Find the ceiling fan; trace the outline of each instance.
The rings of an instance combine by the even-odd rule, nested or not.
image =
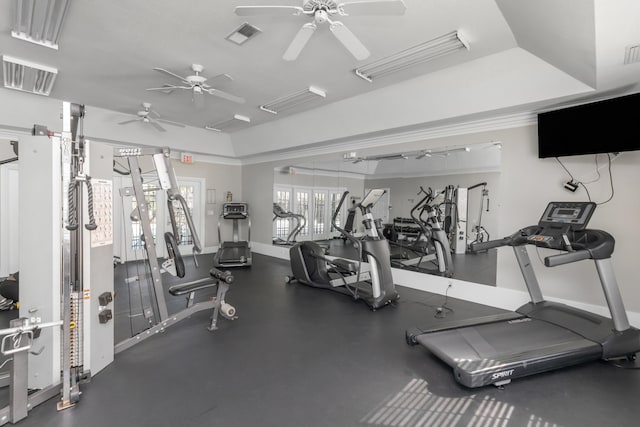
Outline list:
[[[170,84],[166,84],[160,87],[146,89],[152,91],[163,91],[170,94],[175,89],[181,89],[190,90],[195,100],[195,96],[206,93],[237,103],[243,103],[246,101],[242,98],[217,89],[206,83],[209,80],[222,79],[233,80],[232,77],[226,74],[221,74],[208,79],[200,74],[205,68],[199,64],[192,64],[191,69],[194,74],[184,77],[162,68],[153,68],[157,71],[179,79],[183,83],[180,85]]]
[[[351,31],[341,21],[333,21],[330,17],[337,15],[343,16],[354,15],[403,15],[407,7],[402,0],[375,0],[357,1],[338,3],[333,0],[302,0],[302,7],[296,6],[236,6],[235,13],[240,16],[257,15],[300,15],[311,16],[313,20],[303,25],[283,55],[283,59],[289,61],[295,60],[319,25],[328,22],[330,31],[357,60],[364,60],[370,55],[369,51]]]
[[[167,124],[180,127],[185,127],[184,124],[163,119],[161,119],[159,113],[151,109],[151,104],[146,102],[142,104],[143,109],[137,112],[137,118],[117,123],[123,125],[139,121],[150,124],[157,130],[161,132],[165,132],[166,131],[159,123]],[[154,118],[150,117],[151,115],[155,116]]]

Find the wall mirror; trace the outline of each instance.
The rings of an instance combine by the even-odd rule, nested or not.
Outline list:
[[[501,143],[495,141],[468,146],[448,147],[376,155],[355,152],[309,160],[274,168],[273,196],[274,210],[272,237],[274,245],[289,246],[304,240],[315,240],[328,248],[331,255],[350,258],[357,257],[357,253],[332,225],[331,221],[343,192],[349,192],[335,220],[338,226],[347,225],[349,209],[355,207],[369,189],[381,188],[386,190],[385,196],[373,207],[373,216],[381,220],[381,227],[390,244],[394,267],[431,274],[440,274],[432,249],[416,240],[426,240],[412,216],[412,210],[426,196],[421,190],[434,192],[429,202],[442,221],[442,227],[446,229],[452,253],[452,278],[496,286],[496,250],[476,254],[468,252],[468,244],[477,239],[485,241],[497,237],[500,182]],[[352,233],[357,236],[364,233],[359,212],[354,219]],[[413,213],[418,216],[422,209],[419,205]],[[455,190],[453,197],[445,192]],[[426,219],[426,210],[421,218]]]

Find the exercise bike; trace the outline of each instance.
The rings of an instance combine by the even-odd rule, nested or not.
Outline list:
[[[378,225],[371,212],[372,208],[386,191],[381,189],[372,189],[355,208],[360,209],[367,234],[359,240],[337,224],[337,219],[344,201],[349,193],[345,190],[332,218],[332,225],[337,230],[358,249],[359,256],[357,261],[336,258],[332,260],[326,256],[323,249],[317,244],[309,241],[296,244],[290,250],[291,269],[293,274],[285,279],[287,283],[294,281],[317,288],[328,289],[348,295],[357,300],[363,300],[373,311],[399,299],[392,277],[388,242],[381,233]]]

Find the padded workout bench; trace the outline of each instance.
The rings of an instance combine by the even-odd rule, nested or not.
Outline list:
[[[217,329],[217,318],[220,313],[227,319],[234,320],[236,311],[234,307],[224,301],[224,299],[230,284],[234,282],[234,278],[229,271],[221,271],[214,268],[209,271],[211,277],[181,284],[175,285],[169,288],[169,293],[174,296],[179,296],[187,294],[187,310],[197,307],[199,308],[193,312],[209,308],[208,305],[211,305],[214,311],[211,319],[211,323],[208,329],[211,331]],[[213,287],[218,286],[217,296],[210,301],[195,304],[195,292]]]

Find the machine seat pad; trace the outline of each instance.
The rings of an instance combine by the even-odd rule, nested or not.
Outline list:
[[[342,272],[353,273],[354,275],[357,271],[358,266],[357,263],[349,260],[338,258],[334,259],[329,262],[332,264],[338,269]]]
[[[169,288],[169,292],[171,295],[178,296],[208,288],[215,287],[218,282],[214,279],[206,278],[198,280],[181,284],[174,285]]]

